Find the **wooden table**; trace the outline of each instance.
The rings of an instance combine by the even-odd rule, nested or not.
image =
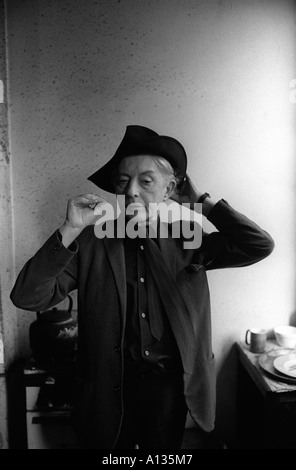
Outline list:
[[[296,385],[283,382],[276,379],[262,369],[259,363],[260,354],[251,353],[248,346],[242,342],[237,342],[236,346],[238,357],[237,407],[237,448],[242,449],[296,449]],[[275,341],[268,341],[266,347],[266,352],[272,349],[280,348]]]

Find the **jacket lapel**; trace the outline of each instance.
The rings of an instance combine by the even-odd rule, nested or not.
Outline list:
[[[176,248],[172,238],[169,233],[168,238],[165,238],[159,237],[158,241],[159,243],[159,247],[163,257],[170,271],[173,275],[175,278],[176,272]],[[164,233],[165,235],[167,232],[167,228],[169,231],[169,227],[164,223],[160,222],[161,226],[160,229],[160,233]]]
[[[123,322],[123,326],[125,326],[126,310],[126,299],[127,295],[126,290],[126,280],[125,259],[124,252],[123,239],[111,238],[104,237],[103,241],[105,248],[106,253],[110,263],[114,276],[115,282],[117,289],[120,301],[122,318]],[[108,293],[105,294],[108,295]]]
[[[154,278],[156,286],[176,339],[181,355],[184,368],[186,372],[190,373],[194,362],[194,358],[196,354],[195,347],[195,340],[194,331],[187,305],[183,296],[175,279],[174,273],[170,269],[171,263],[168,265],[163,255],[154,242],[148,239],[146,242],[145,254],[147,263],[149,265],[151,273]],[[167,259],[168,253],[172,254],[171,248],[165,250]]]

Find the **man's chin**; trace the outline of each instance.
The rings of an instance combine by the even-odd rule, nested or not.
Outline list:
[[[151,209],[148,210],[143,204],[139,203],[132,203],[128,205],[127,205],[125,214],[126,220],[127,221],[131,221],[132,219],[134,224],[138,224],[140,226],[146,226],[150,225],[156,221],[157,217],[157,210],[156,212],[151,210]]]

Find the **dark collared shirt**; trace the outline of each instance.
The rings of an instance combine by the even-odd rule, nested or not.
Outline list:
[[[146,239],[137,238],[131,239],[127,237],[124,242],[126,266],[127,298],[127,306],[126,323],[124,343],[124,351],[126,366],[134,370],[147,371],[145,370],[170,371],[176,371],[181,369],[181,361],[179,352],[168,320],[153,278],[145,259],[145,247]],[[157,239],[153,241],[157,244]]]

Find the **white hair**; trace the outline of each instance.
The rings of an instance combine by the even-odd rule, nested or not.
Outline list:
[[[170,163],[166,158],[159,156],[150,156],[159,168],[162,173],[167,177],[169,181],[174,181],[175,183],[175,188],[174,192],[176,192],[176,189],[180,181],[180,177],[178,175],[177,171],[175,171]]]

